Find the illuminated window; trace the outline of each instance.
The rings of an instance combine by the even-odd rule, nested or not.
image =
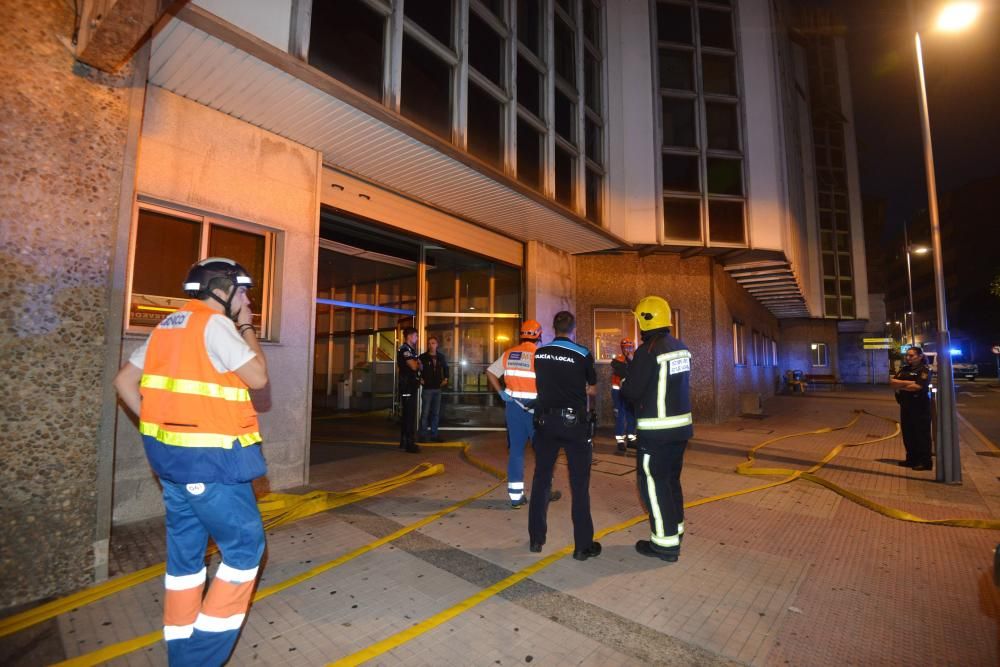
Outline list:
[[[621,353],[620,343],[623,338],[630,338],[638,347],[639,341],[639,334],[635,317],[631,309],[611,309],[595,308],[594,313],[594,339],[593,346],[595,361],[608,363],[616,356]]]
[[[734,364],[737,366],[745,366],[747,363],[746,338],[746,327],[742,322],[733,321],[733,344]]]
[[[268,334],[268,316],[270,301],[270,284],[273,267],[274,234],[249,224],[222,221],[209,216],[184,213],[143,203],[138,212],[128,308],[128,328],[139,330],[155,326],[168,314],[182,307],[189,299],[181,287],[189,267],[196,262],[207,257],[228,257],[243,265],[254,279],[254,286],[249,292],[254,314],[254,322],[264,339]]]
[[[771,365],[776,368],[779,364],[778,357],[778,348],[776,340],[771,340]]]
[[[765,365],[763,350],[763,340],[760,333],[753,329],[752,334],[753,365],[758,367]]]
[[[826,343],[810,343],[810,351],[811,365],[814,367],[824,367],[829,366],[828,353],[828,349]]]

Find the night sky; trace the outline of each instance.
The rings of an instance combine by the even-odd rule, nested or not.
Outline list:
[[[811,4],[827,7],[837,13],[848,25],[847,43],[858,144],[862,196],[886,199],[888,208],[885,235],[897,237],[904,219],[911,219],[927,207],[926,189],[917,99],[913,38],[904,0],[817,0]],[[962,34],[941,34],[928,30],[922,32],[930,114],[939,195],[980,178],[1000,179],[1000,1],[982,3],[986,8],[975,27]],[[984,232],[996,227],[996,218],[979,220]],[[917,8],[937,4],[916,2]]]

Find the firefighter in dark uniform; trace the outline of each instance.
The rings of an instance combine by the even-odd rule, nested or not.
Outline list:
[[[906,363],[891,380],[890,384],[895,390],[896,401],[900,406],[900,422],[906,457],[899,465],[918,471],[932,470],[931,445],[931,410],[929,390],[931,372],[921,348],[912,347],[906,352],[905,359]]]
[[[417,330],[412,327],[405,327],[402,332],[404,340],[397,353],[398,383],[401,407],[400,448],[409,453],[418,453],[420,449],[416,442],[417,418],[417,399],[420,382],[421,365],[416,347],[418,336]]]
[[[636,411],[638,432],[637,477],[640,496],[648,511],[651,532],[649,540],[639,540],[634,547],[640,554],[670,562],[677,561],[684,529],[683,494],[680,480],[686,443],[693,435],[690,394],[691,353],[681,341],[671,335],[671,310],[667,301],[657,296],[648,296],[640,301],[634,312],[641,331],[642,343],[627,368],[622,364],[614,370],[622,377],[621,391],[624,398],[632,403]]]
[[[571,512],[574,529],[574,558],[583,561],[601,554],[601,545],[593,540],[594,529],[590,508],[589,486],[592,455],[590,424],[587,417],[588,398],[596,395],[596,374],[593,357],[588,349],[573,342],[570,337],[575,329],[575,316],[567,311],[559,311],[553,321],[555,337],[551,342],[536,349],[534,355],[537,392],[534,421],[535,429],[534,449],[536,459],[529,505],[529,535],[531,552],[540,552],[547,538],[547,513],[553,472],[559,449],[564,448],[567,458],[572,499]]]

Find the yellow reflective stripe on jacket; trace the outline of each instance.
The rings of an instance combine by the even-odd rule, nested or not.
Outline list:
[[[262,438],[259,432],[255,432],[238,435],[233,435],[206,433],[185,433],[166,430],[156,424],[140,421],[139,430],[141,434],[153,437],[160,442],[167,445],[183,447],[232,449],[234,441],[238,441],[243,448],[261,442]]]
[[[651,418],[641,418],[637,420],[637,428],[641,430],[661,430],[681,427],[691,425],[693,421],[691,413],[667,417]]]
[[[142,375],[140,386],[145,388],[158,389],[178,393],[196,395],[236,402],[250,402],[249,392],[246,388],[230,387],[214,383],[175,378],[159,375]]]
[[[536,378],[536,373],[533,371],[529,371],[517,369],[505,369],[503,373],[507,376],[516,377],[532,378],[532,379]]]

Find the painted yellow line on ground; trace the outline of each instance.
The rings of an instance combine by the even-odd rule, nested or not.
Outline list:
[[[505,483],[506,475],[470,455],[471,446],[463,442],[433,443],[433,447],[462,449],[461,454],[469,463],[498,477],[499,481],[485,489],[448,507],[328,562],[315,567],[280,583],[258,591],[253,598],[255,602],[292,587],[329,570],[344,564],[378,547],[393,541],[429,524],[494,491]],[[56,664],[65,667],[92,667],[154,644],[163,639],[162,629],[141,636],[114,644]],[[383,481],[372,483],[378,486]],[[360,444],[381,444],[365,442]],[[420,464],[427,467],[431,464]]]
[[[341,492],[315,491],[300,495],[272,493],[262,497],[258,502],[265,528],[269,530],[314,514],[346,505],[387,492],[414,481],[444,473],[444,466],[439,464],[422,463],[401,474]],[[164,574],[165,564],[161,563],[113,579],[64,597],[0,620],[0,637],[9,635],[46,620],[53,618]],[[213,546],[208,555],[215,552]]]
[[[895,437],[900,432],[898,423],[894,420],[862,411],[846,424],[781,436],[764,441],[751,449],[747,456],[748,460],[737,467],[737,472],[748,475],[775,474],[786,475],[783,479],[748,488],[720,494],[685,503],[687,509],[783,485],[799,479],[805,479],[822,485],[857,503],[891,517],[937,525],[963,526],[985,528],[1000,528],[1000,522],[969,519],[925,520],[900,510],[891,510],[813,474],[846,448],[876,443]],[[804,470],[778,469],[752,469],[756,451],[776,442],[806,435],[823,434],[851,428],[860,420],[863,413],[892,423],[896,426],[891,434],[855,443],[841,443],[828,452],[819,462]],[[411,627],[336,661],[328,664],[332,667],[345,667],[362,664],[398,647],[453,618],[554,563],[572,551],[573,546],[567,546],[550,555]],[[594,539],[629,528],[648,519],[648,515],[643,514],[597,532]]]

